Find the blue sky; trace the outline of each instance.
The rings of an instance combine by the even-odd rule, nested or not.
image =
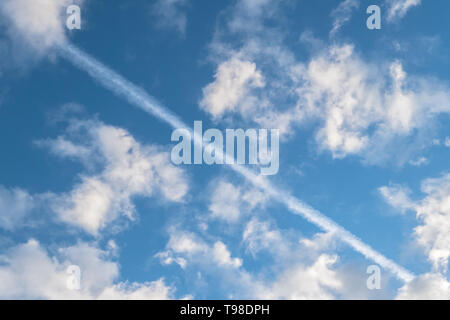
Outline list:
[[[5,0],[0,6],[0,146],[0,298],[51,299],[166,298],[225,299],[229,298],[314,299],[379,299],[450,298],[447,263],[450,256],[450,178],[447,161],[450,154],[450,88],[446,12],[450,7],[446,1],[406,0],[364,1],[349,0],[319,1],[238,0],[234,1],[139,0],[114,6],[105,1]],[[222,165],[174,165],[170,160],[172,127],[123,95],[110,83],[117,74],[147,93],[154,104],[175,114],[187,125],[202,119],[204,128],[271,128],[280,130],[280,172],[264,179],[277,193],[272,197],[266,188]],[[348,244],[343,233],[324,230],[295,212],[287,194],[317,210],[395,264],[393,268],[364,250]],[[66,7],[75,2],[81,9],[81,30],[66,30]],[[368,30],[366,8],[374,3],[381,8],[381,30]],[[80,290],[67,288],[67,267],[76,264],[81,270]],[[368,266],[381,265],[381,289],[368,290]],[[114,72],[104,77],[78,59],[108,66]],[[415,277],[405,281],[400,266]]]

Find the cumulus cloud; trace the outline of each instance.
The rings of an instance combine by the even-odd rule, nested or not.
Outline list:
[[[378,190],[385,200],[392,206],[398,209],[403,213],[407,210],[414,209],[414,202],[410,198],[411,191],[406,187],[399,185],[393,185],[380,187]]]
[[[248,223],[243,233],[243,241],[256,261],[262,254],[267,260],[267,252],[272,256],[271,265],[272,271],[268,277],[266,272],[261,272],[264,268],[258,272],[240,272],[240,281],[246,286],[249,297],[265,299],[362,299],[377,296],[366,288],[366,275],[363,270],[358,270],[343,266],[336,253],[337,245],[337,240],[331,233],[316,233],[310,238],[301,237],[298,233],[287,230],[282,230],[272,223],[253,218]],[[376,294],[389,294],[385,291]]]
[[[432,261],[435,268],[442,268],[447,271],[448,264],[448,260],[450,256],[450,175],[447,174],[439,178],[425,180],[422,184],[422,192],[426,194],[426,197],[416,204],[417,217],[423,224],[415,228],[415,230],[419,243],[424,246],[428,254],[430,260]]]
[[[257,207],[263,207],[267,199],[258,189],[243,187],[238,187],[223,179],[221,179],[214,182],[214,186],[212,191],[209,209],[212,218],[215,218],[232,223],[239,220],[243,213],[248,212]]]
[[[389,150],[389,146],[395,141],[397,145],[401,145],[401,139],[413,136],[416,131],[426,133],[438,113],[450,111],[450,92],[446,86],[435,82],[433,86],[423,78],[408,77],[400,62],[392,62],[385,74],[380,71],[380,67],[363,61],[354,51],[353,45],[332,46],[328,52],[313,59],[306,67],[302,77],[307,83],[299,89],[300,105],[305,109],[306,113],[323,119],[323,126],[319,129],[316,138],[322,148],[330,150],[335,158],[342,158],[351,154],[362,154],[368,162],[378,162],[384,160],[380,153]],[[420,139],[415,147],[422,148]],[[408,159],[398,159],[402,162]]]
[[[28,44],[41,53],[55,45],[59,45],[65,42],[66,38],[64,26],[66,14],[65,9],[70,5],[75,3],[80,5],[83,1],[81,0],[74,1],[70,0],[3,0],[0,5],[0,11],[2,15],[8,22],[8,30],[12,38],[18,37],[24,40]]]
[[[415,228],[414,232],[418,242],[424,249],[435,271],[441,271],[446,272],[448,267],[448,261],[450,254],[450,174],[445,174],[439,178],[427,179],[422,182],[421,190],[426,196],[420,200],[411,201],[403,189],[395,186],[379,188],[391,205],[402,210],[407,209],[415,210],[417,219],[422,223]]]
[[[36,205],[36,201],[34,197],[24,190],[19,188],[8,189],[0,185],[0,228],[11,231],[20,226],[24,224],[25,218],[31,211]]]
[[[380,164],[391,161],[399,165],[414,161],[417,154],[430,144],[430,139],[438,114],[450,112],[450,91],[447,85],[431,78],[408,75],[405,71],[401,62],[395,60],[381,65],[365,61],[355,50],[353,45],[334,45],[316,52],[307,63],[298,62],[281,49],[267,49],[257,42],[233,55],[248,57],[248,61],[257,60],[266,55],[275,55],[274,66],[284,71],[284,76],[276,77],[261,92],[251,88],[240,90],[239,99],[231,99],[238,102],[226,107],[228,99],[221,97],[216,104],[205,98],[202,103],[202,107],[209,106],[209,111],[215,120],[222,117],[225,109],[230,114],[236,114],[248,121],[253,121],[261,125],[280,128],[282,134],[289,134],[291,129],[297,126],[306,126],[316,128],[315,138],[319,150],[331,152],[333,157],[339,159],[353,155],[361,157],[363,161],[369,164]],[[285,93],[287,108],[279,108],[277,99],[280,95],[280,88]],[[206,92],[222,92],[216,88],[221,81],[216,81],[204,88]],[[234,86],[231,76],[225,82],[230,87]],[[257,71],[258,78],[263,77],[263,71]],[[222,63],[219,68],[229,65],[228,61]]]
[[[255,256],[259,252],[266,249],[270,250],[273,249],[276,254],[282,254],[287,253],[288,249],[285,244],[283,237],[280,231],[271,227],[270,223],[266,221],[261,221],[256,218],[252,218],[247,224],[244,230],[242,238],[243,242],[246,246],[247,250]]]
[[[386,163],[420,165],[427,164],[422,160],[421,151],[428,146],[433,134],[435,121],[440,113],[448,113],[450,109],[450,91],[447,84],[427,76],[407,75],[401,61],[396,60],[371,62],[361,57],[352,44],[333,43],[327,47],[323,42],[315,46],[307,61],[299,61],[294,53],[284,43],[286,36],[270,24],[274,19],[271,12],[280,13],[281,5],[277,2],[266,12],[266,1],[251,1],[243,0],[237,2],[229,11],[229,17],[224,24],[220,24],[211,46],[211,59],[218,64],[214,82],[205,85],[200,107],[210,113],[214,120],[236,120],[235,115],[247,122],[252,122],[264,127],[279,128],[283,139],[293,135],[294,129],[301,128],[315,131],[315,139],[319,151],[328,151],[336,160],[351,156],[358,156],[367,164],[382,164]],[[343,0],[332,14],[334,21],[334,33],[347,21],[358,5],[357,1]],[[401,1],[389,1],[393,8],[410,8],[413,3]],[[248,28],[241,27],[242,17],[255,17],[254,20],[247,18]],[[238,36],[239,41],[229,41],[230,35]],[[245,67],[236,67],[245,61]],[[244,70],[237,74],[234,70],[240,69]]]
[[[296,300],[313,299],[315,300],[336,299],[335,292],[343,288],[343,284],[333,267],[337,260],[337,256],[324,254],[319,256],[317,260],[310,266],[300,265],[294,266],[286,270],[270,285],[260,292],[258,298],[263,299],[287,299]]]
[[[450,283],[441,274],[437,273],[428,273],[418,277],[412,281],[406,284],[398,290],[398,293],[396,299],[401,300],[450,300]]]
[[[161,194],[161,199],[173,202],[181,202],[186,194],[188,187],[186,178],[182,170],[170,164],[170,156],[168,152],[156,146],[148,145],[142,145],[133,138],[126,130],[96,121],[74,121],[68,129],[67,134],[54,139],[38,141],[38,145],[50,147],[51,152],[61,157],[67,157],[80,160],[94,170],[88,170],[80,176],[80,181],[70,192],[53,196],[51,207],[59,216],[62,221],[82,228],[86,231],[95,235],[103,228],[114,220],[123,217],[130,219],[134,218],[135,209],[132,201],[134,197],[148,197]]]
[[[255,64],[248,61],[241,60],[234,58],[221,64],[220,64],[215,75],[215,81],[210,84],[203,89],[203,98],[200,103],[201,108],[208,112],[216,119],[224,115],[225,113],[235,111],[236,108],[244,106],[248,103],[252,103],[252,98],[248,97],[248,93],[254,88],[264,88],[264,80],[261,74],[256,68]]]
[[[241,267],[243,261],[239,258],[233,258],[227,246],[221,241],[216,241],[210,244],[204,241],[201,237],[194,233],[173,228],[170,232],[170,239],[166,246],[166,251],[159,252],[156,256],[160,259],[162,263],[167,265],[169,264],[176,263],[180,265],[180,267],[184,268],[189,264],[199,263],[208,265],[212,263],[214,265],[223,268],[230,268],[235,269]]]
[[[242,241],[247,253],[251,253],[248,264],[244,264],[244,257],[233,257],[224,242],[217,239],[219,235],[207,234],[204,229],[201,234],[173,228],[169,232],[170,238],[166,246],[167,250],[157,254],[162,264],[167,265],[177,263],[182,267],[189,282],[193,280],[192,290],[204,279],[214,279],[215,286],[226,288],[226,297],[236,299],[335,299],[345,297],[362,297],[370,295],[366,287],[366,276],[364,272],[360,275],[354,272],[350,275],[341,268],[337,255],[328,252],[335,249],[335,240],[332,235],[319,233],[310,238],[299,237],[298,232],[278,229],[273,223],[256,218],[252,218],[245,226],[242,232]],[[205,288],[201,284],[203,293]]]
[[[5,299],[165,299],[172,298],[174,289],[166,285],[162,279],[153,282],[137,283],[117,282],[119,275],[119,267],[117,263],[109,260],[109,253],[87,243],[80,243],[74,246],[59,248],[53,257],[43,248],[38,241],[32,239],[23,244],[16,245],[0,256],[0,281],[2,285],[0,289],[0,298]],[[70,265],[77,265],[81,271],[80,290],[71,289],[68,283],[71,275],[66,272]]]

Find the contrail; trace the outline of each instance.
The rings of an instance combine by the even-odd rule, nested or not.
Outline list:
[[[368,259],[373,261],[392,273],[401,280],[408,282],[414,279],[415,275],[406,269],[387,258],[375,250],[348,231],[320,212],[312,208],[297,198],[291,195],[286,191],[276,187],[264,177],[255,173],[249,169],[237,164],[233,164],[229,166],[235,171],[243,176],[256,187],[262,190],[273,199],[285,205],[290,211],[303,217],[308,221],[325,231],[331,233],[360,253]],[[93,79],[97,81],[103,86],[119,96],[126,99],[129,103],[153,115],[159,119],[167,123],[175,129],[182,128],[190,128],[182,120],[163,106],[153,97],[126,79],[70,43],[66,43],[57,47],[62,56],[78,68],[87,72]],[[202,146],[202,137],[194,135],[194,144],[198,146]],[[225,159],[229,156],[225,154]]]

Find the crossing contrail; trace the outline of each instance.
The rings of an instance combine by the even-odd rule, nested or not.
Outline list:
[[[256,187],[262,190],[273,199],[285,205],[289,211],[301,216],[324,231],[331,233],[368,259],[372,261],[393,273],[396,277],[406,282],[413,280],[416,276],[409,271],[372,248],[354,235],[320,212],[314,209],[285,190],[275,186],[264,177],[241,165],[235,164],[231,164],[231,169],[243,176]],[[190,128],[181,119],[162,105],[153,97],[143,90],[75,46],[69,43],[65,43],[56,47],[61,55],[75,66],[89,74],[92,78],[100,83],[104,87],[120,97],[124,98],[131,104],[153,115],[159,119],[169,124],[173,129],[184,128]],[[202,146],[202,138],[193,134],[195,146]],[[225,159],[229,156],[225,154]]]

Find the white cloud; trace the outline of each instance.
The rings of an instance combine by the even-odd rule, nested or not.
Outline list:
[[[291,299],[295,300],[312,299],[336,299],[335,292],[340,290],[344,285],[340,279],[337,272],[332,268],[337,261],[337,256],[324,254],[319,256],[317,260],[310,266],[300,265],[294,266],[284,271],[274,282],[259,293],[257,298],[264,299]]]
[[[105,288],[99,296],[98,299],[103,300],[163,300],[172,299],[173,288],[169,287],[165,284],[163,278],[155,281],[141,284],[142,283],[121,283]]]
[[[186,28],[187,20],[186,15],[182,10],[187,6],[188,2],[187,0],[159,0],[153,4],[152,9],[153,14],[157,17],[157,23],[160,27],[173,28],[179,32],[183,34],[186,32]]]
[[[0,11],[9,23],[9,30],[12,38],[19,37],[23,39],[35,49],[42,52],[58,44],[62,44],[66,39],[65,31],[64,27],[66,14],[65,11],[66,7],[74,2],[71,0],[3,0],[0,5]],[[84,1],[79,0],[74,3],[80,4]]]
[[[207,245],[199,238],[195,234],[184,232],[180,232],[173,230],[170,235],[170,239],[168,243],[167,248],[176,253],[186,254],[191,255],[204,252],[208,250]]]
[[[244,46],[237,50],[231,49],[229,44],[216,39],[211,46],[213,50],[213,58],[218,64],[215,81],[207,85],[203,90],[203,98],[200,102],[200,107],[208,112],[214,120],[235,120],[232,116],[239,115],[245,120],[254,122],[262,127],[279,129],[282,135],[291,133],[291,125],[297,122],[298,115],[294,112],[285,112],[296,96],[292,81],[292,66],[296,64],[293,53],[286,49],[280,44],[281,36],[276,32],[267,32],[260,36],[244,37]]]
[[[272,277],[261,279],[261,275],[253,274],[242,274],[243,280],[247,278],[248,282],[243,281],[247,286],[251,297],[261,299],[335,299],[347,293],[350,280],[355,281],[352,277],[345,278],[336,266],[338,259],[338,255],[323,253],[332,247],[332,236],[325,234],[317,234],[311,239],[302,238],[299,242],[291,242],[284,232],[282,233],[276,228],[270,227],[267,223],[254,220],[247,227],[243,235],[248,241],[253,239],[253,249],[266,250],[272,254],[274,258],[273,267],[275,271]],[[253,228],[249,239],[249,227]]]
[[[51,139],[36,141],[36,145],[43,147],[48,147],[49,151],[53,154],[58,156],[78,159],[82,160],[86,159],[90,156],[91,150],[87,147],[80,145],[78,145],[71,141],[61,136],[55,139]]]
[[[331,15],[334,19],[332,28],[330,32],[330,36],[334,36],[341,28],[342,26],[350,20],[352,15],[355,10],[359,8],[359,0],[343,0],[338,6],[337,8],[332,11]],[[415,6],[420,5],[421,0],[385,0],[384,3],[388,8],[387,21],[392,22],[396,21],[404,17],[409,9]]]
[[[170,163],[169,153],[155,146],[145,146],[136,141],[126,130],[94,121],[74,121],[68,130],[68,134],[53,140],[48,139],[38,144],[50,147],[51,152],[62,157],[78,158],[91,167],[96,164],[102,168],[97,174],[88,172],[80,176],[80,181],[71,192],[59,195],[55,195],[52,201],[52,208],[64,222],[75,225],[95,235],[100,230],[114,220],[124,216],[133,220],[135,209],[131,199],[138,196],[149,197],[159,193],[166,201],[181,202],[187,191],[188,187],[185,175],[181,169],[174,166]]]
[[[60,248],[55,256],[50,256],[36,240],[30,240],[26,243],[17,245],[0,256],[0,283],[0,298],[5,299],[167,299],[172,297],[173,288],[166,286],[162,279],[153,282],[129,284],[125,282],[117,282],[119,267],[116,262],[108,260],[109,253],[86,243],[80,243],[72,247]],[[67,272],[68,265],[78,265],[81,270],[80,290],[72,290],[67,284],[70,276]]]
[[[448,264],[448,260],[450,256],[450,175],[447,174],[439,178],[433,179],[428,179],[423,182],[421,189],[427,196],[416,204],[417,217],[423,224],[415,228],[415,232],[417,236],[419,243],[425,247],[427,253],[435,268],[442,268],[447,271]]]
[[[450,111],[450,90],[434,80],[407,76],[400,62],[392,62],[387,70],[383,73],[383,67],[363,61],[355,52],[352,45],[331,46],[329,50],[314,57],[304,68],[300,68],[299,76],[305,83],[298,89],[299,99],[297,107],[301,109],[305,118],[311,117],[322,120],[316,138],[321,149],[330,150],[334,158],[341,158],[354,154],[359,154],[369,163],[381,163],[391,156],[392,143],[395,142],[397,153],[406,137],[415,136],[417,141],[411,145],[404,144],[402,156],[396,160],[402,164],[423,146],[420,140],[431,126],[437,114]]]
[[[235,111],[235,109],[245,107],[245,104],[252,100],[248,95],[251,89],[264,87],[264,80],[260,72],[256,69],[256,65],[248,61],[241,60],[237,58],[233,58],[220,64],[215,75],[215,81],[207,86],[203,90],[203,98],[200,103],[201,108],[210,113],[216,119],[229,112]]]
[[[0,185],[0,228],[8,230],[13,230],[17,227],[23,225],[26,216],[36,205],[34,197],[30,195],[27,191],[20,189],[21,188],[8,189]]]
[[[364,270],[358,270],[338,263],[338,256],[334,253],[337,248],[337,238],[329,233],[317,233],[311,238],[299,237],[299,233],[292,230],[281,230],[271,223],[253,218],[247,225],[243,233],[243,241],[255,260],[259,254],[263,254],[265,261],[269,252],[273,259],[257,272],[241,272],[239,281],[243,283],[250,298],[273,299],[362,299],[370,297],[375,297],[374,292],[370,292],[365,285],[367,277]],[[273,272],[267,273],[268,265]],[[384,289],[382,295],[389,294]]]
[[[266,12],[266,1],[248,1],[242,0],[230,9],[230,19],[223,25],[219,25],[211,47],[211,59],[218,64],[215,81],[204,87],[204,97],[200,104],[216,120],[227,120],[237,115],[246,121],[253,122],[263,127],[279,128],[283,137],[293,136],[293,129],[301,127],[316,131],[315,136],[319,151],[330,151],[333,157],[338,159],[353,155],[359,156],[367,164],[383,164],[387,162],[402,166],[406,163],[425,164],[421,159],[420,152],[429,145],[438,114],[450,112],[450,90],[446,84],[426,76],[407,75],[400,60],[370,62],[362,58],[350,44],[333,44],[328,47],[323,43],[315,46],[310,59],[304,62],[298,61],[294,52],[288,49],[284,43],[286,36],[267,22],[273,22],[272,12],[278,12],[280,7],[278,2]],[[262,79],[261,85],[245,86],[239,77],[221,76],[219,70],[228,70],[222,74],[232,74],[231,61],[240,61],[252,66],[252,72],[248,73],[249,68],[242,68],[248,74],[257,74],[256,79]],[[334,12],[334,30],[338,30],[343,23],[349,19],[352,12],[357,5],[356,1],[344,0]],[[230,42],[228,36],[236,33],[240,41]],[[411,7],[412,4],[405,3],[400,6]],[[248,26],[244,27],[244,17],[246,17]],[[396,0],[395,7],[401,3]],[[278,25],[282,19],[276,19]]]
[[[227,182],[221,181],[217,186],[213,192],[211,199],[211,203],[209,207],[212,216],[215,217],[221,218],[228,221],[237,221],[240,215],[240,207],[241,197],[239,189],[232,184]]]
[[[414,210],[421,225],[417,226],[414,231],[418,242],[424,249],[435,271],[441,271],[446,272],[450,255],[450,174],[445,174],[438,178],[423,180],[421,189],[426,195],[423,199],[416,201],[411,201],[408,196],[408,192],[399,186],[379,188],[391,205],[402,210],[409,209]]]
[[[414,209],[414,202],[410,198],[411,191],[406,187],[399,185],[391,185],[389,186],[383,186],[378,189],[381,194],[388,203],[395,208],[400,209],[403,213],[407,210]]]
[[[387,16],[388,21],[391,21],[404,17],[408,10],[412,8],[421,4],[421,0],[386,0],[387,5],[389,6],[388,9],[388,18]]]
[[[238,258],[232,258],[230,253],[227,247],[223,242],[219,241],[217,241],[214,245],[212,249],[212,253],[213,259],[219,266],[228,266],[234,268],[239,268],[242,264],[242,260]]]
[[[408,163],[413,166],[419,167],[425,165],[426,165],[430,162],[429,161],[427,158],[423,157],[419,157],[418,159],[414,160],[410,160]]]
[[[260,207],[264,206],[266,199],[263,193],[253,188],[237,187],[228,181],[221,179],[222,180],[215,181],[211,197],[209,208],[212,217],[233,223],[239,220],[243,213],[250,211],[259,206]]]
[[[450,147],[450,137],[446,137],[444,143],[444,144],[446,147]]]
[[[367,299],[371,297],[377,298],[389,294],[388,290],[381,290],[377,292],[373,292],[367,289],[366,284],[367,277],[365,270],[353,267],[347,262],[340,263],[338,255],[331,252],[336,252],[338,239],[330,233],[316,233],[310,238],[299,237],[299,233],[280,229],[266,221],[251,220],[244,232],[244,243],[252,245],[252,256],[258,260],[259,251],[264,250],[264,259],[269,252],[273,259],[270,264],[266,262],[260,272],[241,274],[241,281],[247,288],[249,298],[272,299]],[[268,264],[273,272],[267,273]]]
[[[170,239],[166,246],[166,251],[159,252],[156,256],[160,259],[162,263],[168,265],[168,264],[177,263],[184,269],[189,264],[193,264],[198,263],[206,265],[212,264],[220,268],[227,268],[236,269],[242,266],[242,260],[239,258],[233,258],[226,245],[221,241],[216,241],[210,244],[207,243],[195,233],[188,232],[173,228],[170,232]]]
[[[369,291],[366,286],[367,275],[364,270],[348,268],[340,263],[337,255],[329,252],[336,249],[336,238],[327,233],[319,233],[308,239],[299,236],[299,232],[294,230],[278,229],[273,223],[254,218],[247,223],[242,231],[242,236],[244,247],[251,255],[244,265],[242,257],[232,257],[229,250],[222,241],[218,240],[218,233],[208,234],[203,230],[202,235],[174,228],[170,230],[170,239],[165,250],[157,255],[164,265],[177,263],[181,266],[192,291],[201,290],[204,294],[205,290],[220,288],[227,290],[221,294],[228,299],[323,299],[354,298],[361,299],[369,297],[378,297],[389,294],[388,290],[383,290],[382,294]],[[182,265],[177,261],[182,257]],[[214,283],[214,288],[210,287],[209,283]],[[251,269],[246,268],[251,265]]]
[[[244,230],[242,238],[245,245],[247,249],[251,254],[255,256],[259,251],[264,250],[271,250],[278,255],[282,255],[289,251],[289,248],[286,247],[285,242],[279,230],[272,228],[268,221],[261,221],[253,217],[247,224]]]
[[[277,12],[279,0],[238,0],[234,6],[232,15],[228,22],[227,26],[231,32],[254,33],[263,29],[263,19],[272,16]]]
[[[398,290],[398,293],[396,299],[401,300],[450,300],[450,284],[441,274],[430,273],[423,275],[418,277],[412,281],[406,284]]]
[[[345,0],[339,4],[337,8],[332,11],[331,16],[334,18],[332,30],[330,31],[330,35],[332,36],[336,34],[343,25],[350,20],[353,10],[359,8],[359,1],[357,0]]]

